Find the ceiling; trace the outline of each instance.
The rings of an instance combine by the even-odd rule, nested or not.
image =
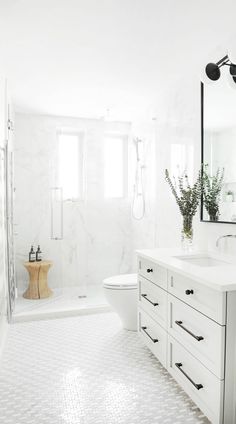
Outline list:
[[[108,115],[118,119],[132,119],[140,116],[157,115],[166,95],[182,75],[198,79],[202,65],[216,47],[224,48],[230,36],[230,29],[235,25],[236,2],[226,0],[134,0],[0,0],[0,74],[7,76],[14,104],[19,111],[70,116],[100,117]]]

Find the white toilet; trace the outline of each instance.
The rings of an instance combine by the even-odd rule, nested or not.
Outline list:
[[[108,278],[103,281],[103,287],[107,301],[119,316],[125,329],[133,331],[137,331],[137,288],[138,290],[137,274],[123,274]]]

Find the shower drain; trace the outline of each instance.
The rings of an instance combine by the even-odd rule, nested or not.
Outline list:
[[[87,296],[85,295],[79,295],[78,298],[80,299],[87,298]]]

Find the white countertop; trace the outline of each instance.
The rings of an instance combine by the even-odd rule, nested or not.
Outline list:
[[[204,251],[198,251],[186,252],[180,249],[164,248],[160,248],[156,249],[150,249],[138,250],[136,251],[138,255],[150,260],[173,271],[175,271],[189,278],[196,280],[200,283],[205,285],[213,289],[223,292],[236,290],[236,258],[226,256]],[[190,256],[209,256],[217,260],[227,262],[225,264],[214,266],[199,266],[180,259],[175,257],[177,256],[192,257]]]

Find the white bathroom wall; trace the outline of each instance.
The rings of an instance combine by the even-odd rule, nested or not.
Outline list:
[[[86,289],[86,284],[101,284],[102,279],[113,274],[129,272],[131,268],[131,234],[130,199],[126,197],[122,199],[104,199],[103,180],[104,165],[103,152],[104,133],[129,134],[130,128],[129,123],[106,123],[102,120],[93,120],[22,114],[16,114],[15,131],[16,135],[15,146],[15,183],[16,187],[15,202],[15,221],[17,225],[16,248],[16,262],[18,286],[21,290],[25,288],[27,283],[27,275],[22,263],[28,258],[28,252],[31,244],[40,244],[42,249],[44,258],[50,259],[55,263],[49,273],[49,282],[52,287],[62,287],[76,286],[80,287],[82,292]],[[55,241],[50,239],[51,227],[50,188],[56,185],[53,176],[55,172],[55,153],[57,149],[57,142],[56,131],[61,128],[71,128],[83,132],[85,137],[85,197],[79,202],[64,202],[64,239]]]
[[[199,77],[200,69],[199,63],[199,71],[192,75],[180,77],[174,81],[166,92],[166,96],[159,114],[159,121],[157,124],[157,188],[157,205],[157,246],[167,247],[180,245],[180,234],[182,222],[180,213],[174,199],[169,187],[165,181],[164,176],[164,168],[171,169],[171,156],[173,144],[183,144],[188,150],[191,145],[194,152],[194,176],[200,168],[201,131],[200,122],[200,81]],[[220,235],[227,234],[236,234],[236,225],[232,224],[226,224],[206,223],[200,222],[200,211],[195,215],[194,224],[194,244],[196,248],[208,248],[212,250],[216,248],[215,244],[216,240]],[[219,251],[227,253],[236,253],[236,244],[234,239],[228,240],[222,242]]]

